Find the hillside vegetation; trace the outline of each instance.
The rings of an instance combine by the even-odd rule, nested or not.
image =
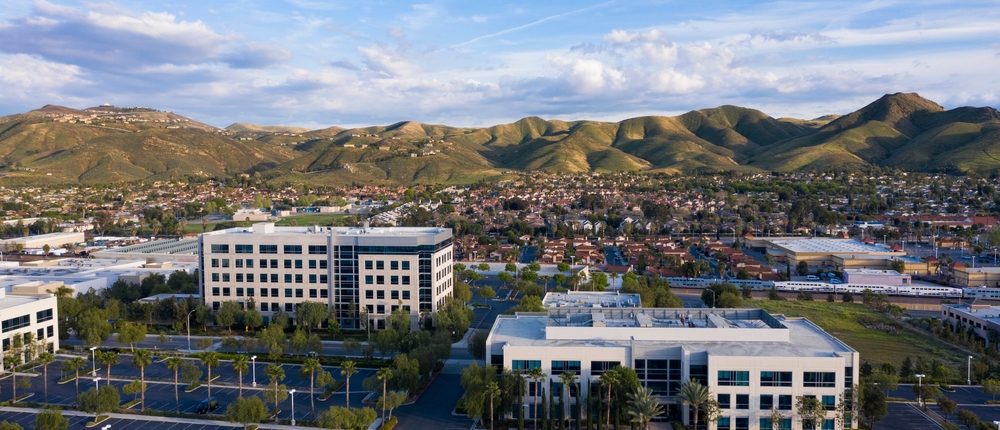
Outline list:
[[[171,113],[145,108],[94,107],[80,110],[49,105],[34,111],[0,118],[0,153],[2,182],[104,182],[193,176],[216,176],[260,172],[270,178],[331,184],[368,183],[378,184],[463,183],[519,172],[574,173],[641,171],[681,174],[710,171],[792,171],[877,165],[932,172],[991,174],[1000,166],[1000,113],[989,107],[964,107],[948,110],[915,94],[888,94],[853,113],[807,120],[771,117],[760,111],[731,105],[693,111],[675,117],[645,116],[616,122],[547,120],[535,117],[485,128],[464,128],[405,121],[389,125],[349,129],[331,127],[317,130],[237,123],[221,130]]]

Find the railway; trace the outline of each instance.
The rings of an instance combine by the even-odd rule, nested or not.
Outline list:
[[[811,281],[780,281],[776,282],[768,281],[709,278],[695,278],[669,277],[670,287],[683,288],[706,288],[712,284],[722,282],[728,282],[741,288],[747,286],[756,291],[763,291],[773,288],[782,292],[791,292],[808,291],[814,293],[839,293],[850,292],[854,294],[862,294],[866,289],[878,294],[885,294],[890,296],[929,297],[962,299],[963,298],[1000,299],[1000,288],[975,287],[971,288],[961,288],[933,285],[920,285],[898,286],[872,284],[840,283],[836,284],[827,282]]]

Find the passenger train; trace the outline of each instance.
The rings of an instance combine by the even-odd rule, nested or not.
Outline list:
[[[774,282],[770,281],[706,278],[694,278],[670,277],[668,279],[672,288],[705,288],[714,283],[727,282],[741,288],[746,285],[757,291],[768,290],[773,287],[782,292],[790,292],[807,291],[815,293],[835,293],[850,292],[854,294],[861,294],[864,290],[868,289],[875,293],[896,296],[955,298],[973,297],[987,299],[1000,299],[1000,288],[960,288],[932,285],[891,286],[887,285],[844,283],[836,284],[824,282],[808,281],[782,281]]]

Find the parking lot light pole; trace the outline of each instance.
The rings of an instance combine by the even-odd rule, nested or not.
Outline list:
[[[96,376],[96,352],[97,347],[95,346],[96,347],[91,347],[90,350],[92,353],[92,372],[91,376]]]
[[[291,419],[290,424],[295,427],[294,408],[294,394],[296,391],[295,389],[291,389],[289,392],[291,401]]]
[[[192,313],[196,312],[196,309],[189,312],[186,318],[187,322],[187,338],[188,348],[189,352],[191,350],[190,331],[190,317]]]
[[[95,386],[95,390],[96,388],[99,392],[99,381],[101,378],[102,377],[97,377],[95,379],[94,377]],[[110,381],[109,382],[110,384]]]
[[[968,355],[967,374],[967,385],[971,385],[971,359],[974,357],[970,355],[969,357]]]
[[[252,386],[255,387],[257,386],[256,382],[255,373],[255,360],[258,356],[253,356],[251,357],[252,365],[251,364],[253,379]]]
[[[917,374],[914,376],[918,377],[918,404],[922,406],[922,378],[926,376],[925,374]]]
[[[716,293],[715,291],[710,289],[706,289],[706,291],[708,291],[712,293],[713,297],[713,304],[712,308],[714,309],[716,306]]]

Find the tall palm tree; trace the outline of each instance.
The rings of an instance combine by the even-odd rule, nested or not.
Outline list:
[[[275,400],[275,409],[277,412],[278,406],[278,388],[280,381],[285,378],[285,374],[283,370],[280,365],[272,363],[265,367],[265,371],[264,372],[274,386]]]
[[[569,406],[569,411],[565,410],[566,406],[561,406],[567,422],[571,419],[572,406],[569,405],[570,391],[570,387],[574,385],[576,376],[575,372],[569,371],[570,372],[565,372],[560,375],[560,381],[563,386],[563,394],[564,398],[560,399],[563,405]]]
[[[141,403],[140,412],[144,411],[145,386],[144,375],[144,369],[152,363],[152,356],[151,351],[144,349],[135,349],[132,365],[140,370],[141,398]]]
[[[119,359],[117,353],[113,351],[105,351],[97,354],[97,361],[101,364],[106,366],[107,375],[107,379],[110,383],[110,374],[111,366],[119,363]]]
[[[708,387],[704,386],[698,381],[694,379],[690,379],[681,385],[675,397],[676,401],[686,404],[691,405],[694,411],[693,419],[694,427],[697,429],[699,408],[711,400]]]
[[[648,430],[648,422],[654,417],[663,413],[663,407],[659,403],[657,398],[653,396],[653,392],[651,388],[639,386],[630,396],[629,414],[633,416],[632,422],[638,422],[643,430]],[[697,422],[695,427],[697,429]]]
[[[171,357],[167,359],[166,363],[166,367],[174,372],[174,376],[175,398],[176,412],[179,413],[179,368],[184,364],[184,359],[179,357]]]
[[[316,372],[322,370],[322,367],[318,359],[313,358],[309,358],[304,361],[300,373],[301,376],[308,374],[310,378],[310,395],[312,415],[313,419],[316,420],[314,387],[315,381],[315,376]]]
[[[490,401],[490,430],[493,430],[494,416],[494,399],[502,393],[497,382],[492,380],[486,387],[486,393],[489,397]]]
[[[611,403],[611,399],[612,387],[620,382],[621,378],[621,374],[617,368],[614,368],[607,370],[601,375],[600,380],[601,384],[605,386],[607,390],[607,397],[606,402],[607,408],[606,423],[606,427],[610,427]]]
[[[219,359],[217,353],[213,352],[206,352],[202,354],[201,359],[202,364],[207,367],[207,393],[208,399],[212,399],[211,398],[212,367],[217,367],[219,364]]]
[[[346,406],[349,411],[350,409],[349,401],[350,389],[350,378],[358,372],[355,361],[348,360],[341,363],[340,374],[345,377],[346,390],[345,393]]]
[[[231,365],[234,372],[238,373],[239,377],[238,381],[239,387],[239,397],[243,397],[242,394],[242,380],[243,376],[249,369],[249,365],[250,359],[245,355],[239,355],[234,358]]]
[[[387,390],[387,381],[392,378],[392,372],[390,368],[382,368],[378,370],[376,375],[379,380],[382,380],[383,384],[382,403],[382,422],[385,423],[385,407],[386,403],[385,399]]]
[[[46,351],[39,355],[38,360],[42,365],[43,369],[43,388],[44,392],[43,397],[43,402],[47,404],[47,382],[48,384],[47,373],[48,365],[56,360],[52,353]]]
[[[75,372],[76,378],[76,394],[79,395],[79,375],[80,369],[86,366],[86,360],[82,357],[74,357],[64,362],[63,361],[62,370],[65,371],[71,371]]]
[[[534,381],[535,393],[533,401],[533,428],[537,428],[537,420],[538,398],[542,396],[540,382],[544,382],[547,376],[547,374],[539,367],[532,367],[528,373],[529,378]]]

